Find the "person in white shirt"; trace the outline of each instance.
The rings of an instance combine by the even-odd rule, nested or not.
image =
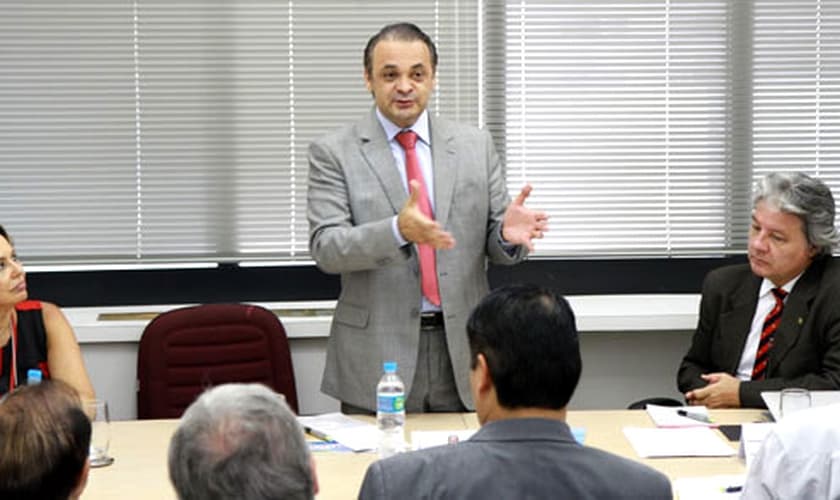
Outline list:
[[[766,437],[747,474],[742,496],[743,500],[774,499],[802,499],[815,500],[840,499],[840,404],[802,410],[784,418]]]

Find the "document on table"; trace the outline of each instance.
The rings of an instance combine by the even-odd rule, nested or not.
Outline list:
[[[653,422],[657,427],[689,427],[698,426],[713,427],[717,425],[712,422],[709,416],[708,409],[704,406],[694,406],[672,407],[648,404],[645,409]]]
[[[739,456],[745,460],[747,468],[749,468],[755,456],[762,444],[768,433],[775,427],[776,423],[768,423],[750,423],[742,424],[742,430],[739,451]]]
[[[736,451],[720,438],[715,431],[707,427],[663,428],[643,428],[625,427],[624,434],[638,455],[643,458],[675,457],[712,456],[728,456],[735,455]]]
[[[333,440],[355,451],[366,451],[376,449],[379,439],[379,430],[375,425],[351,418],[338,412],[312,416],[306,416],[298,417],[298,421],[307,433],[324,440]]]
[[[674,482],[674,490],[680,500],[727,500],[740,498],[741,493],[745,480],[745,474],[738,475],[722,475],[686,478],[677,478]]]

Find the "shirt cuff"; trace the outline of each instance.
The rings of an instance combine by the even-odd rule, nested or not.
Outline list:
[[[392,230],[395,240],[398,244],[398,247],[408,246],[409,242],[403,238],[398,228],[398,217],[396,214],[392,219]]]
[[[502,236],[502,227],[500,223],[497,235],[497,240],[502,249],[506,252],[509,256],[514,257],[518,249],[519,245],[512,244],[504,240]]]

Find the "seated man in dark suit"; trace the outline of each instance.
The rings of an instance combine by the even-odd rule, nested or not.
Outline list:
[[[0,402],[0,499],[13,499],[66,500],[79,498],[86,485],[89,471],[88,453],[91,436],[91,423],[81,407],[79,394],[71,387],[55,378],[36,385],[20,386],[6,395]]]
[[[470,385],[481,427],[468,441],[399,455],[373,463],[368,470],[359,495],[360,499],[483,499],[487,498],[672,499],[670,481],[662,474],[642,464],[578,444],[565,421],[567,405],[577,385],[581,371],[580,351],[574,316],[566,300],[548,290],[532,286],[511,286],[494,290],[478,305],[468,320],[467,333],[471,357]]]
[[[840,240],[835,225],[835,204],[830,189],[821,181],[799,173],[775,173],[767,176],[757,184],[753,199],[752,222],[749,234],[748,252],[749,264],[729,266],[709,272],[703,284],[699,321],[692,343],[679,368],[677,385],[690,404],[704,405],[711,408],[740,407],[764,408],[760,393],[790,387],[802,387],[814,390],[840,390],[840,265],[830,254]]]

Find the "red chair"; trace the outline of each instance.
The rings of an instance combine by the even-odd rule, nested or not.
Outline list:
[[[297,413],[298,405],[293,368],[285,329],[275,314],[260,306],[243,304],[208,304],[176,309],[159,315],[146,326],[139,344],[137,401],[138,419],[167,418],[179,418],[187,407],[208,387],[233,382],[253,382],[262,383],[284,395],[289,406]]]

